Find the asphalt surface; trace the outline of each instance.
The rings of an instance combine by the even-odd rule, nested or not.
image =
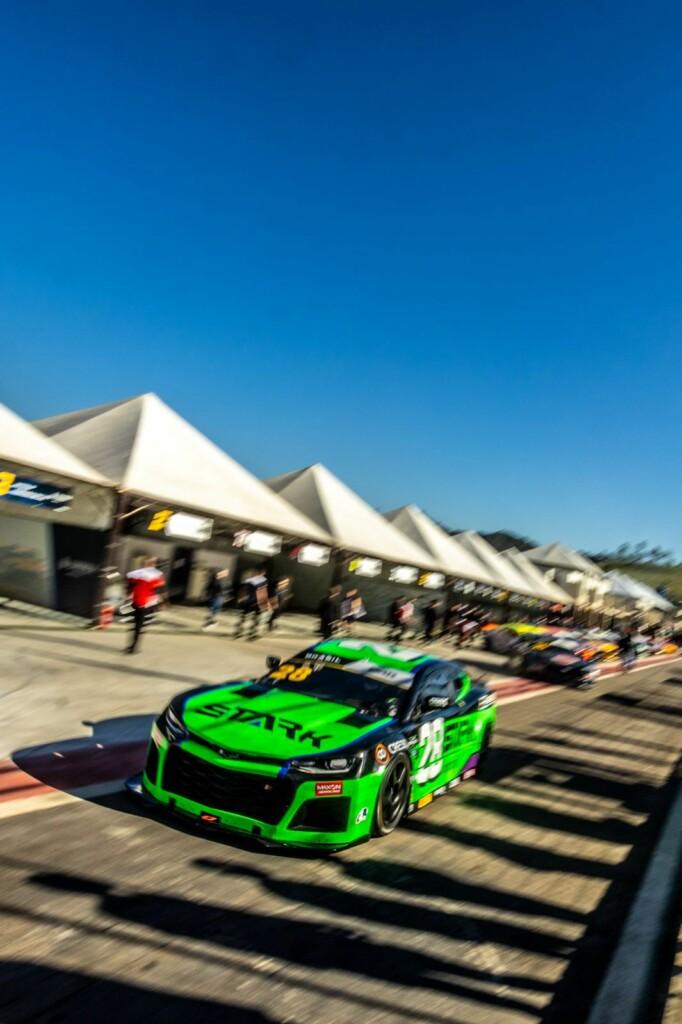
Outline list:
[[[237,840],[208,838],[143,811],[119,791],[53,804],[41,791],[12,813],[13,793],[5,793],[0,852],[0,1022],[176,1021],[293,1022],[386,1022],[575,1022],[584,1020],[662,821],[682,740],[682,667],[673,664],[601,681],[590,692],[556,691],[501,707],[493,757],[484,775],[427,807],[391,836],[325,858],[273,852]],[[0,708],[5,742],[16,724],[18,758],[41,742],[57,759],[59,742],[97,733],[91,718],[109,723],[99,736],[135,743],[167,695],[193,684],[176,678],[225,677],[230,660],[238,673],[262,651],[237,645],[221,648],[220,670],[203,662],[214,638],[145,637],[145,651],[134,665],[117,655],[121,637],[53,630],[58,642],[32,624],[6,618],[0,636],[6,672],[0,690]],[[267,647],[284,651],[298,645],[285,635]]]

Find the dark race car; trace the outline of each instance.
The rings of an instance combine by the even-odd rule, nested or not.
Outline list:
[[[338,848],[363,839],[392,832],[405,814],[416,811],[476,773],[479,760],[488,747],[497,715],[493,695],[482,685],[474,683],[461,665],[402,647],[347,638],[319,643],[282,663],[276,658],[269,659],[269,672],[260,679],[241,680],[195,690],[175,697],[153,726],[144,774],[129,782],[129,788],[161,806],[207,824],[246,833],[267,842],[307,847]]]
[[[599,670],[594,661],[586,660],[577,654],[570,651],[560,643],[556,643],[540,641],[528,649],[513,653],[509,660],[510,668],[521,676],[539,679],[551,683],[572,686],[582,689],[590,687],[599,676]]]

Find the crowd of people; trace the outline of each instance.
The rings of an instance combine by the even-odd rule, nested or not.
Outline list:
[[[438,639],[452,640],[457,646],[464,646],[474,638],[489,618],[484,608],[459,602],[441,602],[435,598],[431,600],[421,609],[417,608],[412,598],[400,595],[391,603],[388,614],[388,639],[394,642],[400,642],[405,639],[420,640],[425,643]]]
[[[239,613],[232,637],[258,638],[263,620],[269,633],[292,602],[293,594],[291,579],[285,576],[270,580],[265,565],[252,570],[234,588],[228,568],[220,568],[211,573],[206,589],[207,616],[203,628],[208,630],[216,626],[224,607],[231,606]],[[387,611],[388,640],[395,643],[406,641],[428,644],[436,640],[449,641],[459,648],[471,643],[491,620],[490,614],[484,607],[459,601],[448,602],[433,598],[420,607],[411,596],[399,595],[391,603]],[[126,577],[131,615],[131,632],[125,653],[134,654],[138,649],[143,629],[154,614],[167,602],[165,578],[154,557],[147,557],[142,566],[129,572]],[[344,591],[340,585],[333,585],[318,605],[319,633],[325,639],[336,635],[352,635],[368,616],[362,596],[355,587]],[[636,656],[635,638],[640,631],[632,623],[618,631],[618,645],[624,670],[631,668]],[[549,613],[537,625],[557,625],[570,628],[576,625],[564,610],[560,622]]]
[[[293,597],[291,582],[287,576],[270,581],[264,567],[253,570],[242,580],[236,591],[231,582],[229,570],[224,568],[213,571],[206,588],[207,617],[202,628],[210,629],[217,625],[222,611],[228,605],[234,605],[240,613],[233,636],[238,639],[249,625],[248,637],[253,640],[258,636],[262,618],[266,616],[268,632],[273,631],[281,615],[285,612]],[[126,581],[131,612],[131,632],[126,654],[133,654],[137,651],[143,629],[155,613],[167,603],[166,580],[158,565],[156,557],[146,557],[143,565],[127,574]]]

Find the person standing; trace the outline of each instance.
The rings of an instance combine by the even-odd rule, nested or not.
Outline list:
[[[270,598],[271,612],[268,622],[268,631],[272,631],[278,619],[283,613],[290,602],[293,596],[289,578],[285,577],[278,579],[275,589]]]
[[[333,586],[319,604],[318,609],[320,621],[319,626],[319,630],[324,639],[328,639],[332,637],[339,618],[339,604],[340,586]]]
[[[388,637],[389,641],[395,642],[398,637],[400,628],[400,609],[405,597],[401,595],[394,599],[389,608],[388,619],[389,624]]]
[[[626,626],[618,641],[618,644],[623,671],[626,672],[631,669],[635,658],[635,654],[633,640],[633,631],[631,626]]]
[[[136,652],[142,632],[151,611],[160,604],[160,591],[165,585],[165,578],[157,567],[157,558],[150,556],[145,558],[142,567],[128,573],[126,577],[130,594],[133,611],[133,622],[130,641],[125,653],[132,654]]]
[[[243,583],[241,609],[241,616],[234,634],[234,638],[240,637],[244,629],[247,618],[252,616],[251,631],[248,639],[256,639],[258,635],[258,629],[261,613],[270,607],[267,576],[264,569],[258,569],[245,579]]]
[[[229,571],[224,568],[213,573],[207,589],[209,608],[207,619],[203,628],[208,628],[215,625],[219,614],[228,596],[228,591]]]
[[[423,639],[425,643],[431,642],[434,638],[434,633],[438,619],[439,602],[435,599],[430,601],[424,610],[423,615]]]

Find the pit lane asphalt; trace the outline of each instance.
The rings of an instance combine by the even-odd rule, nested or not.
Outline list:
[[[213,840],[142,813],[122,793],[38,809],[3,820],[0,859],[1,962],[0,967],[0,1020],[8,1022],[196,1020],[250,1022],[446,1022],[578,1021],[583,1020],[644,867],[668,798],[666,783],[674,770],[682,737],[682,669],[665,665],[630,676],[605,679],[588,692],[561,691],[501,708],[495,751],[485,775],[421,811],[391,836],[327,858],[276,853],[233,840]],[[66,676],[56,686],[53,701],[73,703]],[[46,742],[51,736],[48,707],[37,731]]]

